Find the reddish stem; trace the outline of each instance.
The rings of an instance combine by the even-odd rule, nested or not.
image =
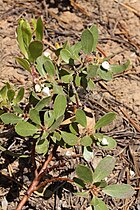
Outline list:
[[[56,150],[56,147],[54,147],[53,150],[49,155],[47,159],[41,169],[39,173],[34,179],[32,183],[26,193],[23,197],[23,198],[16,209],[17,210],[22,210],[22,208],[27,201],[28,199],[35,190],[37,185],[38,185],[38,184],[40,180],[44,175],[45,171],[46,173],[47,167],[49,163],[52,159],[53,155]]]

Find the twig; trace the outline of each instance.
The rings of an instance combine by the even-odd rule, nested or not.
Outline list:
[[[49,155],[47,159],[41,169],[38,175],[36,176],[38,177],[35,177],[32,183],[29,188],[25,194],[23,198],[16,209],[17,210],[22,210],[22,208],[27,201],[28,199],[34,191],[35,191],[36,187],[41,179],[44,175],[46,173],[49,162],[51,161],[53,156],[56,151],[57,148],[55,146],[52,151]]]
[[[40,188],[44,186],[48,183],[59,181],[63,181],[74,182],[73,180],[68,178],[62,177],[55,177],[57,178],[48,179],[43,182],[36,187],[35,190],[36,191]]]
[[[130,122],[139,133],[140,131],[140,126],[131,118],[129,116],[127,113],[128,112],[123,111],[125,110],[120,107],[120,109],[124,115]]]

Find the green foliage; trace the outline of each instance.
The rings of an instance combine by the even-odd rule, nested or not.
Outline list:
[[[104,126],[108,125],[109,124],[115,119],[116,115],[114,112],[110,112],[104,115],[104,116],[99,119],[95,126],[95,129],[99,129],[103,127]]]
[[[29,101],[25,95],[23,86],[18,91],[8,83],[0,90],[0,119],[5,124],[12,124],[17,134],[22,137],[31,137],[36,143],[35,149],[38,154],[42,155],[46,155],[53,144],[57,144],[63,148],[70,147],[81,148],[83,158],[88,164],[94,162],[94,152],[93,148],[95,144],[101,149],[114,149],[116,146],[116,142],[113,138],[98,132],[100,128],[109,124],[115,119],[116,114],[112,112],[107,113],[94,124],[89,124],[89,114],[85,109],[85,103],[80,98],[79,89],[85,93],[93,90],[95,86],[94,82],[95,78],[100,78],[105,80],[109,80],[113,78],[113,74],[119,73],[125,71],[128,67],[131,61],[128,61],[122,65],[109,64],[109,58],[104,58],[97,56],[98,34],[98,28],[94,25],[84,30],[81,35],[81,40],[72,45],[68,41],[62,46],[56,50],[54,61],[50,56],[46,56],[43,52],[43,22],[41,18],[37,18],[37,22],[34,18],[31,24],[27,21],[23,19],[20,20],[17,29],[17,39],[20,50],[23,57],[16,57],[16,61],[26,70],[32,75],[33,83],[29,95]],[[91,199],[91,204],[95,210],[108,210],[103,200],[95,196],[94,190],[101,190],[108,195],[118,198],[125,198],[133,195],[135,190],[129,185],[107,185],[104,179],[109,176],[115,166],[115,157],[107,156],[101,160],[94,170],[89,167],[82,164],[76,166],[76,175],[79,176],[73,179],[75,183],[82,191],[74,193],[76,195]],[[43,91],[45,87],[49,93],[46,97]],[[92,129],[92,133],[87,131]]]
[[[25,121],[20,121],[22,122],[17,123],[15,127],[15,131],[16,131],[18,135],[25,137],[28,136],[33,136],[36,132],[37,134],[38,128],[30,123]]]
[[[110,185],[106,186],[103,190],[104,193],[111,196],[116,198],[123,199],[127,198],[132,197],[132,196],[135,192],[133,188],[128,184],[113,184],[115,185]]]
[[[86,183],[90,183],[90,185],[93,181],[93,174],[90,168],[81,164],[77,166],[76,169],[76,173],[78,177]]]

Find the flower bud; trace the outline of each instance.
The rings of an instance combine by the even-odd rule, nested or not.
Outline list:
[[[108,70],[110,69],[110,64],[106,61],[104,61],[101,65],[103,69]]]
[[[35,87],[35,92],[41,92],[41,86],[38,84],[36,84]]]
[[[50,96],[50,91],[48,87],[44,87],[42,90],[42,94],[46,96]]]
[[[101,143],[103,146],[107,146],[109,144],[106,138],[104,136],[101,142]]]

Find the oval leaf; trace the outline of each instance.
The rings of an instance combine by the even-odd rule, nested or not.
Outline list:
[[[49,145],[49,143],[47,139],[39,139],[36,144],[36,145],[35,149],[38,154],[42,154],[45,155],[47,153]]]
[[[29,46],[30,60],[34,62],[40,55],[41,57],[41,55],[43,51],[43,43],[40,41],[32,41]]]
[[[62,139],[63,137],[64,142],[71,146],[72,146],[76,145],[78,141],[78,137],[75,135],[74,134],[62,131],[61,133]]]
[[[57,119],[62,115],[64,114],[66,108],[67,102],[66,97],[63,95],[57,95],[54,102],[54,110],[55,118]]]
[[[35,108],[37,111],[41,111],[45,106],[49,105],[50,101],[51,101],[51,97],[49,96],[50,97],[46,97],[42,99],[36,104]]]
[[[85,198],[88,198],[89,196],[89,195],[88,191],[83,191],[85,192],[78,192],[74,193],[74,195]]]
[[[94,156],[94,155],[93,151],[91,147],[84,147],[83,156],[84,158],[87,162],[91,162]]]
[[[68,64],[71,57],[71,55],[70,51],[67,50],[67,49],[63,49],[60,51],[60,55],[62,59],[63,60]]]
[[[94,206],[94,210],[108,210],[107,206],[106,205],[100,198],[95,197],[91,200],[90,204]]]
[[[87,122],[86,115],[84,111],[80,109],[77,109],[76,112],[76,116],[75,114],[76,118],[76,121],[81,125],[84,127],[88,126],[87,125]]]
[[[49,59],[47,59],[44,64],[44,67],[46,71],[50,76],[54,76],[55,72],[55,67],[51,60]]]
[[[95,126],[95,129],[98,129],[109,124],[110,123],[115,119],[116,115],[114,112],[110,112],[106,114],[98,120]]]
[[[0,117],[2,121],[6,124],[15,124],[21,121],[23,119],[19,117],[12,113],[5,113],[0,116]]]
[[[108,156],[104,158],[99,162],[99,163],[96,168],[93,174],[93,177],[94,183],[99,182],[109,175],[111,173],[115,166],[115,162],[116,162],[114,157]]]
[[[93,35],[92,32],[88,29],[87,29],[83,31],[81,37],[81,43],[83,51],[88,54],[92,52],[94,41]]]
[[[133,187],[127,184],[113,184],[115,185],[110,185],[105,187],[104,189],[103,187],[103,191],[104,193],[113,197],[123,199],[131,197],[135,192],[133,188],[131,188]]]
[[[39,125],[41,124],[39,113],[40,112],[35,109],[30,109],[29,113],[30,117],[30,118],[32,121],[33,122]]]
[[[76,167],[76,175],[86,183],[88,183],[92,184],[93,180],[93,174],[90,168],[84,165],[80,164]]]
[[[28,61],[25,59],[18,57],[16,57],[16,61],[25,69],[31,73],[31,69]]]
[[[42,41],[43,37],[43,23],[41,17],[39,17],[36,24],[36,39],[40,41]]]
[[[15,104],[19,103],[23,98],[24,96],[24,89],[25,88],[21,87],[14,101]]]
[[[15,94],[15,91],[11,89],[8,89],[7,94],[7,95],[9,102],[12,102],[14,98]]]
[[[92,32],[94,40],[93,47],[93,49],[91,50],[96,51],[96,49],[98,42],[98,35],[99,37],[98,32],[98,28],[94,25],[92,25],[90,29],[91,33]]]
[[[92,138],[89,136],[83,136],[85,137],[81,138],[80,142],[82,146],[87,146],[85,147],[90,146],[91,146],[92,142]]]
[[[26,137],[27,136],[31,136],[35,134],[36,132],[37,134],[38,128],[37,127],[33,125],[28,122],[22,121],[23,122],[19,122],[15,127],[15,130],[18,135]]]
[[[110,65],[110,70],[114,73],[120,73],[124,71],[129,67],[130,63],[129,59],[125,64],[121,65]]]

